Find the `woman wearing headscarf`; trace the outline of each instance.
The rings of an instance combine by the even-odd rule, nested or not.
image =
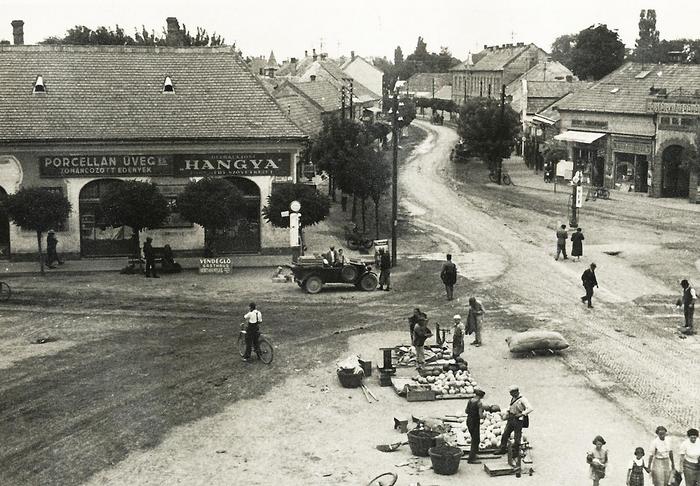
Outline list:
[[[655,431],[657,437],[651,442],[649,459],[647,462],[651,470],[652,482],[654,486],[667,486],[671,477],[672,472],[675,468],[671,440],[667,436],[667,429],[663,426],[658,426]]]

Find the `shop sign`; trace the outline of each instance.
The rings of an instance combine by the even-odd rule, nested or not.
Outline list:
[[[677,102],[669,101],[649,100],[647,105],[648,111],[656,113],[685,114],[689,114],[700,115],[700,104],[691,102]]]
[[[174,155],[174,175],[183,177],[196,176],[221,176],[232,175],[255,176],[291,176],[291,153],[249,153],[247,154],[216,154],[212,155],[204,154]]]
[[[637,142],[633,141],[629,141],[613,140],[613,151],[618,152],[636,154],[646,155],[651,154],[651,143],[641,141]]]
[[[589,120],[575,119],[571,119],[571,127],[580,128],[584,128],[599,129],[604,130],[608,129],[608,121]]]
[[[232,271],[232,262],[231,258],[222,257],[224,258],[199,258],[199,274],[230,274]]]
[[[164,155],[45,155],[39,157],[40,177],[100,177],[149,176],[166,176],[172,174],[172,166],[171,157]]]

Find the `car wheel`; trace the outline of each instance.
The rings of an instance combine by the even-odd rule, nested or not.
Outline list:
[[[344,282],[349,283],[355,282],[358,276],[358,270],[355,266],[351,265],[344,265],[340,272],[341,278]]]
[[[318,276],[313,275],[307,278],[304,283],[304,287],[307,293],[312,294],[316,294],[320,292],[323,287],[323,280]]]
[[[377,288],[378,280],[377,276],[373,273],[366,273],[361,279],[359,283],[360,288],[365,291],[373,291]]]

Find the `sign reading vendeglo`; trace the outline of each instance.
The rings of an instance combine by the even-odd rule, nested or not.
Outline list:
[[[236,154],[226,154],[126,155],[46,155],[39,157],[40,173],[41,177],[88,177],[171,176],[180,177],[203,176],[266,176],[286,177],[291,176],[291,153],[256,153]]]
[[[232,272],[232,259],[225,257],[218,258],[199,258],[199,274],[228,274]]]

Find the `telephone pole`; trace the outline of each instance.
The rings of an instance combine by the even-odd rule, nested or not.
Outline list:
[[[345,119],[346,107],[346,91],[345,86],[341,86],[341,119]]]
[[[501,90],[500,111],[499,136],[499,145],[501,148],[502,152],[499,156],[499,161],[497,167],[496,173],[497,179],[497,184],[500,185],[502,184],[502,158],[505,153],[505,146],[504,142],[505,134],[505,96],[506,86],[504,83]]]
[[[392,267],[396,265],[397,259],[397,246],[398,190],[398,136],[399,132],[398,125],[399,118],[398,111],[399,106],[398,99],[398,90],[395,89],[393,95],[393,114],[392,127],[393,149],[392,172],[392,243],[391,247],[392,255]]]

